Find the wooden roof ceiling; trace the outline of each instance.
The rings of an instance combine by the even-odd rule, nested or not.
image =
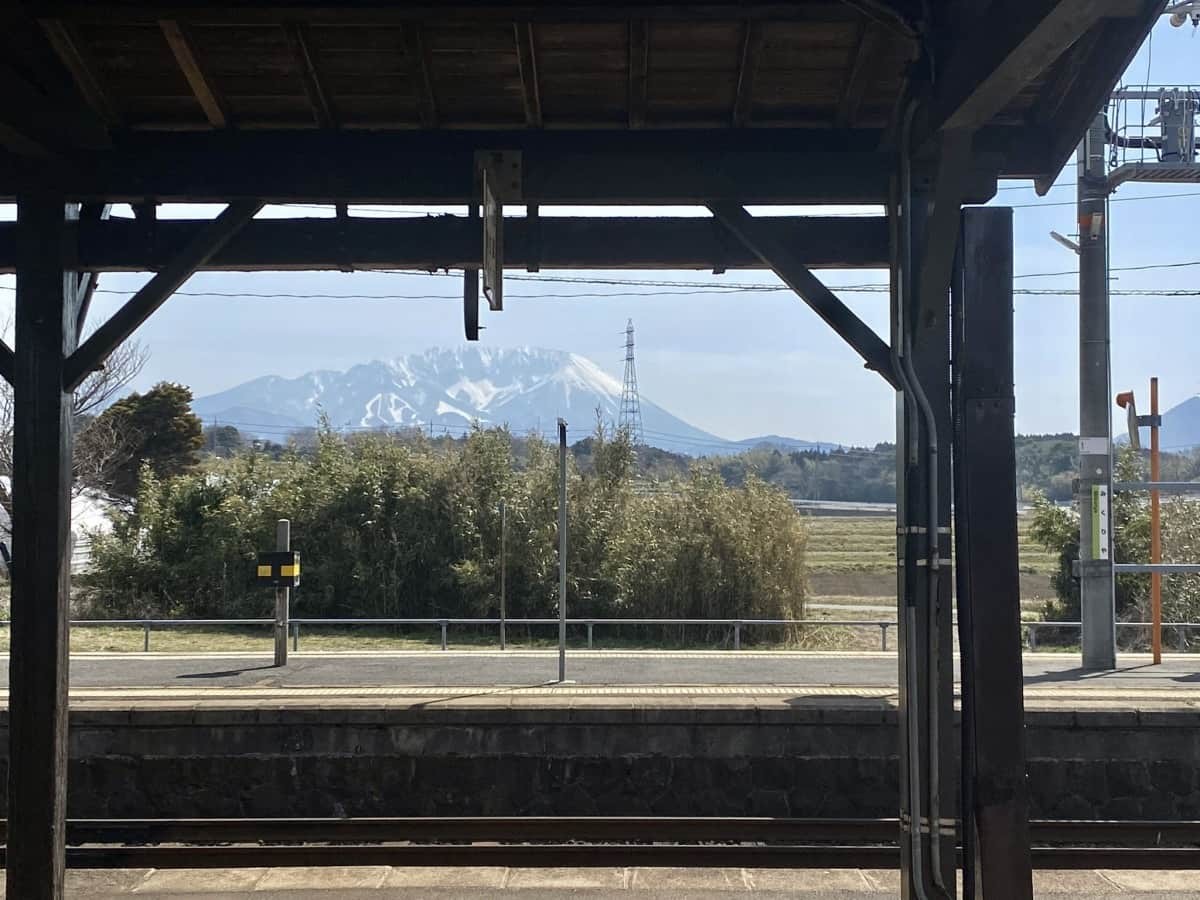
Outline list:
[[[950,101],[946,122],[974,103],[967,126],[980,131],[984,148],[1008,154],[1007,174],[1040,174],[1058,165],[1079,134],[1056,139],[1053,130],[1063,123],[1080,131],[1161,7],[1161,0],[1022,0],[1021,5],[985,0],[811,0],[790,3],[518,2],[483,0],[426,4],[361,0],[326,6],[311,2],[155,3],[97,0],[87,3],[30,3],[10,14],[1,38],[9,67],[0,73],[25,99],[62,98],[61,116],[94,119],[86,126],[46,120],[46,110],[27,109],[6,125],[0,111],[0,143],[15,153],[37,153],[65,133],[80,146],[106,147],[106,138],[149,132],[500,130],[694,130],[799,129],[850,134],[857,149],[876,150],[895,116],[913,71],[933,74]],[[952,96],[982,86],[983,99]]]

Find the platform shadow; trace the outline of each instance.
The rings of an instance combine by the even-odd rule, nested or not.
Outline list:
[[[1082,682],[1116,677],[1139,670],[1154,668],[1150,663],[1136,665],[1122,666],[1112,670],[1100,670],[1078,667],[1033,675],[1024,675],[1024,683],[1028,685],[1042,683]]]
[[[178,674],[175,678],[182,679],[208,679],[230,677],[234,677],[249,672],[259,671],[278,668],[272,664],[268,664],[215,672],[189,673]]]

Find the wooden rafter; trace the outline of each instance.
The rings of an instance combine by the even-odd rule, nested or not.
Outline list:
[[[283,26],[317,125],[322,128],[337,128],[337,120],[333,106],[323,86],[316,60],[311,48],[308,26],[298,23],[289,23]]]
[[[931,117],[923,131],[921,143],[928,144],[940,129],[977,129],[987,124],[1033,79],[1048,68],[1102,17],[1124,18],[1135,15],[1145,0],[1026,0],[1011,15],[978,17],[963,37],[954,43],[952,53],[942,66],[931,109]]]
[[[753,89],[758,60],[763,41],[763,31],[761,22],[750,20],[744,23],[743,38],[739,64],[734,110],[732,118],[734,126],[741,127],[747,125],[750,119],[753,100]]]
[[[533,29],[533,24],[526,22],[519,22],[514,24],[515,39],[517,48],[526,120],[528,127],[542,128],[543,122],[537,62]]]
[[[863,23],[847,76],[835,123],[837,127],[854,127],[859,107],[875,70],[875,61],[886,39],[883,27],[873,21],[868,20]]]
[[[15,363],[15,355],[13,349],[8,346],[7,342],[0,340],[0,376],[11,385],[14,377]]]
[[[203,68],[183,27],[178,21],[171,19],[161,19],[159,24],[166,40],[192,90],[194,95],[212,126],[216,128],[228,128],[231,123],[231,117],[222,98]]]
[[[77,296],[77,310],[76,333],[82,335],[95,291],[98,285],[99,273],[95,271],[83,271],[78,275]],[[110,219],[112,204],[85,203],[80,208],[78,221],[83,228]]]
[[[642,128],[646,125],[648,71],[649,65],[649,27],[646,19],[634,19],[629,22],[629,60],[628,111],[629,127],[634,128]]]
[[[99,79],[94,66],[76,38],[71,27],[59,19],[48,19],[41,22],[50,44],[69,71],[85,100],[108,127],[117,128],[121,126],[121,118]]]
[[[435,91],[433,86],[431,61],[422,26],[417,22],[404,26],[404,39],[405,53],[410,76],[414,86],[421,123],[425,128],[433,128],[437,126],[439,117]]]

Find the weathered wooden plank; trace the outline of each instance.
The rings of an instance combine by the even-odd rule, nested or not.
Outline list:
[[[629,97],[628,104],[630,128],[642,128],[646,125],[647,79],[649,64],[649,46],[648,23],[644,18],[630,20],[629,27],[629,52]]]
[[[62,195],[38,194],[19,198],[20,264],[17,271],[14,385],[11,648],[9,686],[9,743],[7,865],[7,896],[39,900],[62,900],[64,888],[67,751],[70,498],[72,442],[71,397],[63,378],[64,354],[74,349],[77,319],[75,274],[64,271],[62,258],[66,208]]]
[[[417,23],[405,28],[404,34],[405,50],[405,58],[418,101],[418,111],[423,126],[427,128],[437,127],[438,121],[438,106],[432,78],[430,59],[422,27]]]
[[[80,92],[87,102],[107,126],[114,128],[121,127],[122,121],[116,107],[100,80],[97,72],[87,52],[80,44],[69,25],[57,19],[43,20],[42,25],[51,45],[73,77]]]
[[[520,67],[520,77],[527,123],[531,127],[541,127],[543,118],[541,104],[537,58],[534,30],[534,26],[529,23],[515,23],[513,27]]]
[[[337,118],[325,89],[309,40],[307,26],[296,23],[290,23],[284,27],[295,58],[298,72],[313,111],[314,120],[320,128],[333,128],[337,126]]]
[[[159,24],[164,36],[192,90],[196,100],[200,105],[212,126],[218,128],[227,128],[230,123],[230,117],[223,99],[211,82],[196,55],[182,27],[177,21],[170,19],[162,19]]]
[[[762,24],[754,21],[747,21],[744,26],[744,36],[741,50],[736,91],[736,96],[733,114],[733,124],[737,127],[743,127],[749,122],[753,100],[756,72],[763,41]]]

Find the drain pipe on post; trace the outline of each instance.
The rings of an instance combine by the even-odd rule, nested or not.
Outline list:
[[[892,349],[893,365],[903,388],[915,401],[926,436],[926,459],[928,491],[926,533],[928,549],[927,578],[928,629],[927,638],[930,669],[928,680],[927,742],[928,758],[927,781],[932,883],[939,898],[949,900],[951,896],[943,880],[941,870],[939,729],[937,701],[937,673],[941,664],[936,619],[940,566],[938,508],[938,444],[935,415],[911,362],[911,331],[906,322],[907,308],[911,298],[912,241],[911,130],[916,104],[911,101],[906,108],[901,137],[900,170],[901,186],[899,203],[893,203],[892,218],[903,214],[903,226],[900,230],[902,278],[898,283],[897,334],[903,347],[902,355],[894,340]],[[918,894],[925,900],[925,859],[921,852],[920,801],[920,764],[919,753],[910,753],[910,822],[914,861],[920,875],[917,880]],[[909,693],[909,738],[913,751],[919,751],[920,706],[913,702],[919,691]],[[908,682],[914,689],[920,680],[916,660],[912,653],[906,653]],[[916,605],[906,600],[906,620],[910,635],[916,631]]]

